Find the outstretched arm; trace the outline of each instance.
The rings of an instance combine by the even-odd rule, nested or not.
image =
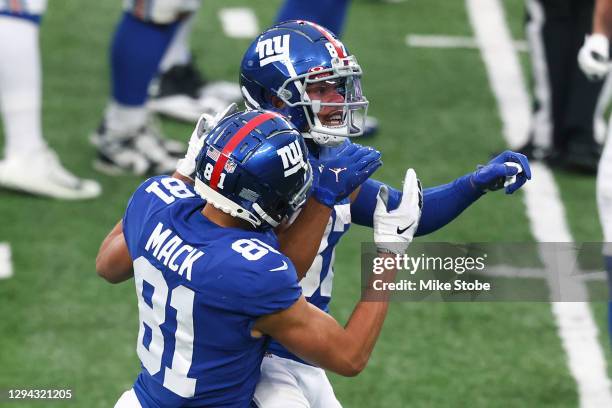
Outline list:
[[[470,174],[461,177],[450,183],[423,190],[423,212],[416,236],[426,235],[435,231],[451,222],[480,197],[484,194],[473,187],[469,181]],[[351,214],[353,222],[357,224],[372,227],[373,223],[373,209],[375,205],[377,192],[384,183],[371,179],[362,185],[359,193],[351,205]],[[395,208],[401,200],[402,192],[386,185],[389,190],[389,208]]]
[[[481,166],[475,171],[459,178],[450,183],[424,190],[423,212],[416,236],[426,235],[446,225],[452,221],[487,191],[493,191],[505,187],[506,194],[511,194],[522,186],[531,176],[528,160],[524,155],[510,151],[506,151],[492,160],[486,166]],[[375,180],[368,180],[363,184],[358,192],[352,200],[351,209],[352,221],[358,224],[371,227],[373,223],[373,213],[376,203],[376,195],[383,183]],[[389,208],[394,209],[402,199],[402,193],[398,190],[385,185],[389,192]],[[520,165],[521,170],[515,167],[506,163],[516,163]],[[514,176],[515,178],[510,184],[505,182]]]

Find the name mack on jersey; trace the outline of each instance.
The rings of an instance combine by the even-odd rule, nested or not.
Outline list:
[[[159,222],[149,237],[145,246],[145,250],[152,254],[156,258],[171,270],[191,281],[192,268],[195,261],[205,254],[203,252],[187,244],[170,228],[164,228],[163,224]],[[178,259],[183,253],[187,254],[179,266],[176,263]]]

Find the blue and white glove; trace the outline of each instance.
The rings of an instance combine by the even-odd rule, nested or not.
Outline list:
[[[213,116],[204,113],[200,117],[190,138],[187,151],[184,157],[177,162],[177,172],[184,176],[194,179],[196,164],[196,160],[199,153],[203,146],[204,140],[210,131],[224,118],[238,111],[237,105],[234,102],[225,109],[213,117]]]
[[[405,253],[417,230],[422,211],[423,203],[423,195],[421,185],[413,169],[408,169],[405,176],[403,187],[402,199],[398,207],[394,210],[389,211],[387,207],[388,201],[388,187],[382,184],[377,197],[377,202],[373,217],[374,239],[378,251],[400,254]]]
[[[312,196],[321,203],[330,208],[348,196],[377,170],[382,164],[380,152],[370,147],[364,147],[357,144],[348,143],[335,150],[333,157],[320,159],[310,159],[313,170],[314,179],[312,192]]]
[[[522,154],[514,152],[508,150],[502,153],[489,162],[488,164],[483,166],[479,165],[476,171],[471,175],[470,180],[473,186],[482,192],[491,191],[495,191],[505,187],[506,194],[512,194],[526,183],[531,177],[531,171],[527,157]]]

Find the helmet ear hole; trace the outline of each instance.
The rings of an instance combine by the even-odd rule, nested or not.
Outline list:
[[[282,109],[285,107],[285,103],[282,99],[275,95],[270,95],[271,102],[275,109]]]

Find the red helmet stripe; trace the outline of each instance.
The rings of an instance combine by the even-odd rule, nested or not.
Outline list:
[[[275,117],[280,117],[279,114],[272,112],[265,112],[251,119],[234,134],[226,145],[222,151],[220,156],[214,166],[210,181],[210,187],[216,191],[219,183],[221,173],[231,153],[252,130],[261,124]]]
[[[346,56],[344,50],[342,46],[333,36],[330,32],[323,27],[319,25],[309,21],[305,21],[305,22],[318,30],[334,47],[337,53],[339,58],[345,58]]]

